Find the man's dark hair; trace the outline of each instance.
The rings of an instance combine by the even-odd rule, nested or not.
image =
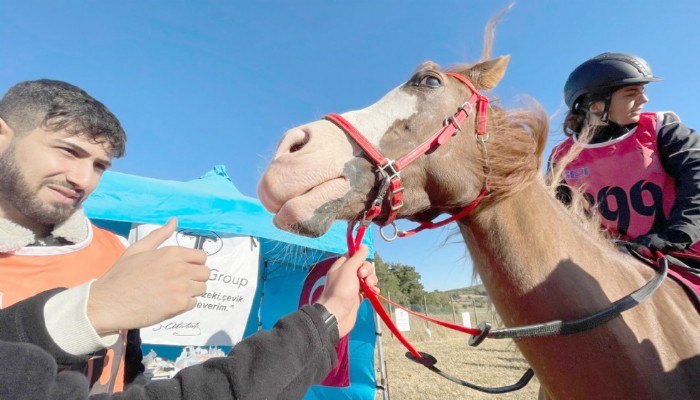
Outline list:
[[[40,80],[22,82],[12,86],[0,101],[0,116],[19,136],[38,127],[52,131],[65,130],[72,134],[86,136],[95,143],[108,143],[115,158],[121,157],[125,154],[126,134],[118,120],[107,107],[80,88],[62,81],[44,79]]]

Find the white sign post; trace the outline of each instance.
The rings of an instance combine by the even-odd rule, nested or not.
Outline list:
[[[399,331],[403,332],[410,331],[409,313],[404,310],[396,308],[395,311],[396,325]]]
[[[471,328],[472,327],[470,317],[470,313],[468,312],[462,312],[462,314],[463,326]]]

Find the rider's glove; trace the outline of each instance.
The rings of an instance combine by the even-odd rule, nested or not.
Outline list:
[[[674,230],[672,231],[657,233],[652,233],[635,238],[634,242],[655,251],[674,250],[683,250],[690,244],[691,240],[688,235],[683,232]]]

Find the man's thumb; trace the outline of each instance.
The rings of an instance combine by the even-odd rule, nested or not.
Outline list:
[[[138,253],[156,249],[168,239],[175,231],[177,227],[177,218],[171,218],[165,225],[154,230],[145,237],[139,240],[129,247],[127,251],[130,253]]]

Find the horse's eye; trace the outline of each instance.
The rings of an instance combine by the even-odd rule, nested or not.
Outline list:
[[[419,85],[421,86],[425,86],[433,88],[437,88],[441,86],[441,83],[440,79],[432,75],[426,75],[420,80]]]

